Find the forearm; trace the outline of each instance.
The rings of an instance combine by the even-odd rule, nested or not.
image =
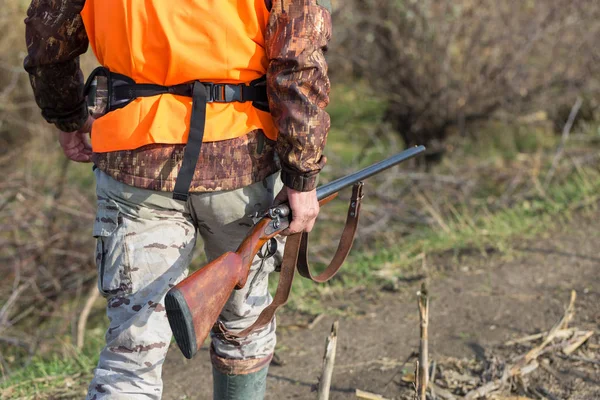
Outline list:
[[[279,132],[277,151],[282,164],[282,178],[285,185],[299,191],[311,191],[316,185],[317,176],[325,163],[322,155],[330,125],[330,119],[325,109],[329,101],[330,83],[327,74],[327,65],[324,55],[331,36],[331,16],[329,10],[317,4],[317,0],[285,0],[274,2],[267,32],[267,52],[269,59],[269,66],[267,75],[270,109]]]
[[[83,76],[79,66],[79,56],[87,50],[88,40],[80,14],[86,0],[36,0],[29,6],[25,22],[26,26],[27,55],[23,64],[29,75],[36,102],[42,111],[42,115],[47,121],[55,124],[60,130],[68,132],[79,130],[87,120],[88,113],[83,92]]]

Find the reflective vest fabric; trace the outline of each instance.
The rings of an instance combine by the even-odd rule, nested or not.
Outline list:
[[[112,71],[131,77],[138,83],[152,83],[168,86],[197,80],[218,83],[248,83],[266,74],[267,62],[264,36],[269,14],[264,1],[246,0],[87,0],[82,15],[91,46],[100,64]],[[189,97],[166,94],[152,97],[138,98],[123,108],[110,112],[95,121],[92,134],[92,147],[95,152],[104,152],[135,149],[152,143],[173,144],[187,143],[192,101]],[[251,103],[208,103],[204,142],[212,142],[240,137],[255,129],[262,129],[270,139],[276,140],[277,134],[271,115],[255,108]]]

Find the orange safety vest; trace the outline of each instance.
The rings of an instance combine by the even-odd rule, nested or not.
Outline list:
[[[194,81],[237,84],[248,83],[265,75],[268,62],[265,49],[265,31],[269,14],[264,1],[248,0],[148,0],[142,1],[112,0],[87,0],[81,13],[91,46],[100,64],[112,71],[130,77],[137,83],[150,83],[168,86]],[[135,149],[152,143],[173,144],[187,143],[192,103],[191,97],[168,94],[137,98],[126,106],[104,115],[93,124],[92,146],[95,153]],[[277,132],[270,114],[253,106],[251,102],[209,103],[206,110],[206,121],[203,142],[212,142],[240,137],[261,128],[269,139],[276,140]]]

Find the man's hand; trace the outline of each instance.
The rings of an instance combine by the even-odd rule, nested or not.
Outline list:
[[[287,201],[290,207],[292,215],[292,221],[287,229],[281,232],[282,235],[287,236],[304,231],[309,232],[312,230],[320,209],[316,193],[316,189],[308,192],[300,192],[285,186],[280,193],[276,197],[274,203],[277,204]]]
[[[60,131],[59,136],[59,141],[64,153],[70,160],[78,162],[87,163],[91,162],[92,150],[89,133],[90,133],[94,119],[93,117],[89,116],[83,127],[77,131],[73,132],[66,132]]]

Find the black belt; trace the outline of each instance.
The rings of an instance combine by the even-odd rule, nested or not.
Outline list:
[[[169,94],[192,97],[192,109],[188,139],[185,149],[181,167],[178,174],[172,198],[186,202],[189,195],[189,189],[192,181],[199,157],[204,134],[206,117],[206,108],[208,103],[224,103],[252,101],[253,106],[263,111],[269,111],[265,76],[247,84],[220,84],[196,81],[169,86],[165,86],[154,84],[139,84],[127,76],[109,71],[106,67],[99,67],[94,70],[86,82],[85,91],[86,96],[90,95],[92,87],[95,83],[95,78],[102,76],[107,79],[107,103],[106,112],[114,111],[125,106],[137,98],[154,96],[164,94]]]

